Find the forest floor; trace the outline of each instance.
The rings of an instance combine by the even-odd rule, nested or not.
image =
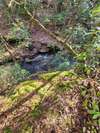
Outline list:
[[[36,74],[37,78],[35,79],[30,78],[30,76],[25,79],[19,83],[14,85],[8,89],[6,93],[1,93],[0,96],[0,133],[81,133],[81,131],[86,132],[91,130],[94,131],[96,126],[97,133],[99,133],[99,128],[100,120],[97,125],[96,120],[90,122],[90,120],[93,120],[89,110],[87,108],[90,99],[93,100],[98,101],[100,94],[99,76],[100,76],[99,69],[95,74],[94,78],[86,77],[83,75],[80,76],[75,73],[73,69],[67,71],[52,71]],[[21,54],[23,58],[32,58],[39,53],[49,53],[49,44],[56,44],[55,40],[50,37],[40,29],[35,27],[31,27],[31,43],[32,41],[31,52],[26,47],[21,49],[21,53],[18,49],[17,55]],[[6,36],[10,31],[10,27],[6,23],[6,22],[2,16],[2,14],[0,11],[0,34]],[[2,79],[7,81],[9,79]],[[0,91],[3,89],[1,87]],[[7,64],[4,65],[7,66]]]
[[[49,133],[56,132],[54,133],[70,132],[79,133],[81,130],[81,128],[84,124],[84,131],[88,130],[86,126],[85,128],[84,122],[88,121],[87,119],[89,114],[88,113],[84,106],[86,99],[84,99],[87,89],[85,89],[85,88],[89,87],[88,90],[90,92],[94,90],[95,88],[98,93],[100,91],[100,87],[96,81],[91,79],[84,79],[83,77],[79,77],[71,71],[59,72],[53,72],[44,74],[40,74],[39,80],[33,80],[25,81],[19,84],[15,89],[13,93],[12,94],[11,92],[9,96],[1,96],[0,99],[0,106],[2,110],[1,110],[0,119],[0,126],[1,132],[3,128],[4,129],[7,130],[8,126],[13,133],[25,132],[27,132],[25,131],[37,133],[41,132],[46,133],[47,130]],[[84,87],[85,92],[82,92],[82,87]]]

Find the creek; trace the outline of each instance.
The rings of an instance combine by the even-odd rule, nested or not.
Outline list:
[[[55,53],[51,54],[53,53],[48,53],[48,52],[46,53],[38,53],[34,58],[28,59],[30,58],[25,58],[21,63],[22,68],[23,68],[30,72],[30,73],[34,73],[39,72],[53,70],[51,71],[56,70],[66,70],[70,69],[74,66],[75,62],[70,56],[61,54],[62,53],[57,53],[57,54]]]

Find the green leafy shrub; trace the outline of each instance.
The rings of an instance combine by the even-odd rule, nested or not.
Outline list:
[[[4,133],[12,133],[12,131],[10,127],[7,127],[4,129]]]
[[[50,64],[57,70],[65,70],[72,66],[73,63],[71,64],[71,62],[70,62],[71,60],[70,60],[70,57],[68,57],[68,55],[66,55],[60,52],[59,52],[54,57]],[[74,62],[74,61],[73,61]]]
[[[4,88],[4,90],[11,87],[12,85],[16,84],[21,81],[25,79],[29,74],[29,72],[24,69],[21,68],[19,64],[16,64],[14,65],[0,66],[0,88],[2,88],[1,92]]]
[[[50,16],[50,20],[56,23],[57,25],[57,23],[60,24],[64,24],[65,19],[66,15],[66,13],[67,12],[63,11],[59,13],[57,13],[51,17]]]
[[[26,7],[31,13],[36,12],[37,8],[40,7],[40,1],[38,0],[24,0],[26,1],[23,0],[19,2],[19,4],[14,3],[14,6],[11,8],[13,8],[13,12],[16,14],[18,15],[16,16],[26,16],[27,17],[25,9]]]
[[[15,81],[18,82],[24,79],[25,79],[25,76],[26,78],[28,74],[29,76],[29,72],[24,69],[21,68],[19,64],[15,64],[10,71],[12,76],[13,76]]]
[[[77,44],[80,48],[82,45],[83,44],[84,44],[91,40],[91,35],[86,28],[83,27],[79,25],[75,27],[73,31],[72,36],[73,43]]]
[[[29,38],[30,36],[30,34],[27,28],[21,20],[17,19],[15,24],[14,22],[13,25],[11,29],[11,32],[9,34],[9,38],[14,38],[20,40],[24,40]]]

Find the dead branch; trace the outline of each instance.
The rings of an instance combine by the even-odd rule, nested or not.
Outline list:
[[[65,40],[57,36],[53,33],[47,29],[46,29],[44,25],[42,25],[40,21],[34,18],[30,12],[25,8],[25,9],[27,13],[30,17],[32,22],[34,23],[32,24],[35,24],[41,28],[44,30],[42,31],[44,31],[53,38],[59,43],[63,45],[65,49],[69,50],[69,51],[73,56],[77,56],[77,54],[75,50],[66,42],[65,41]]]

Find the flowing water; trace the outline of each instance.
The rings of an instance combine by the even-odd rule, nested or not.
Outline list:
[[[22,68],[23,68],[27,70],[31,73],[34,73],[42,71],[55,70],[63,70],[72,68],[72,67],[75,63],[73,59],[69,57],[60,55],[58,54],[53,54],[46,53],[42,54],[39,54],[35,57],[33,59],[25,58],[21,63]]]

